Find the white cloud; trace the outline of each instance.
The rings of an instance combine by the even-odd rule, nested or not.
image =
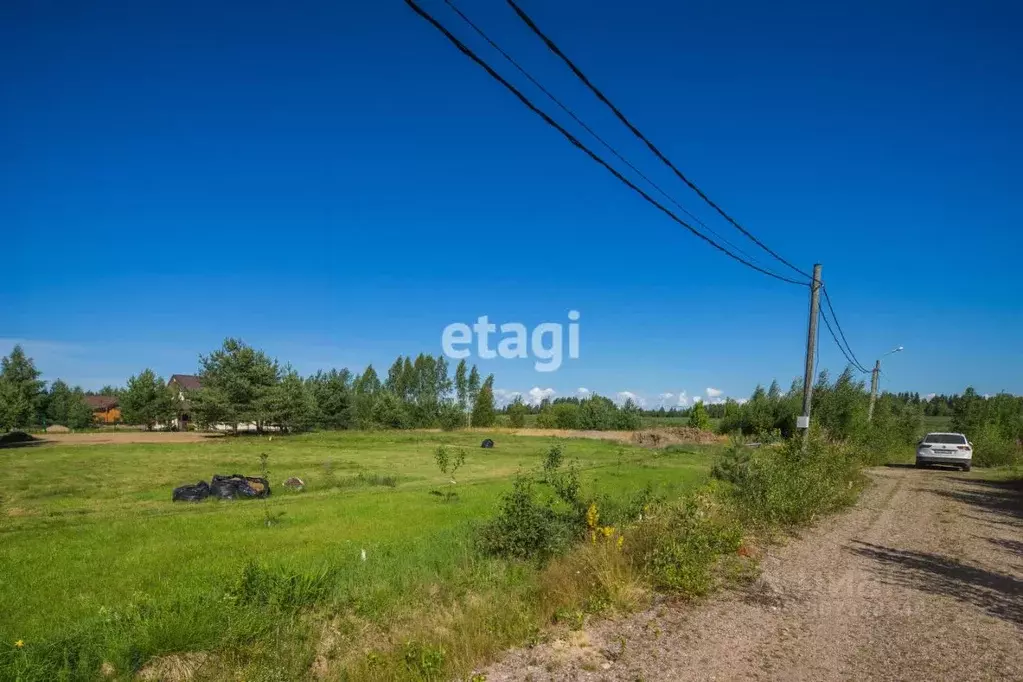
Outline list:
[[[694,404],[699,403],[703,403],[705,399],[701,396],[694,396],[692,399],[692,403]]]
[[[646,400],[641,396],[635,393],[628,391],[621,391],[616,394],[615,402],[621,405],[622,404],[631,399],[636,405],[644,409],[646,405]]]
[[[576,391],[577,396],[581,398],[585,398],[591,395],[590,389],[583,387],[578,387]]]
[[[690,400],[686,392],[682,391],[677,394],[669,391],[658,394],[657,406],[665,409],[669,409],[688,406]]]
[[[928,401],[929,401],[938,395],[935,393],[930,393],[923,396],[923,400]]]
[[[498,388],[494,388],[493,392],[495,400],[495,405],[500,408],[512,403],[516,397],[522,396],[521,392]]]
[[[710,398],[716,398],[720,397],[724,392],[720,389],[709,387],[706,390],[706,395]]]
[[[532,387],[526,395],[526,402],[532,405],[538,405],[545,399],[552,399],[556,392],[553,388],[548,388]]]

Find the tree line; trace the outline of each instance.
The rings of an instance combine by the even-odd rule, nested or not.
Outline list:
[[[397,357],[382,381],[372,364],[359,374],[345,368],[318,372],[303,379],[293,368],[236,339],[229,338],[217,349],[199,358],[200,389],[177,394],[150,368],[128,379],[125,387],[104,387],[101,394],[118,398],[123,423],[151,428],[167,425],[187,413],[198,426],[252,424],[258,430],[268,429],[292,431],[314,428],[340,429],[460,427],[492,425],[496,418],[492,374],[483,378],[476,366],[460,361],[452,376],[447,359],[442,356]],[[3,359],[0,374],[0,429],[5,430],[59,424],[73,428],[86,428],[93,423],[93,412],[84,399],[92,394],[57,379],[47,387],[34,363],[18,345]]]
[[[604,396],[594,394],[584,398],[572,397],[545,399],[535,406],[527,406],[520,396],[516,396],[513,402],[505,408],[511,426],[516,427],[524,426],[527,414],[536,414],[536,427],[545,428],[595,430],[635,430],[641,426],[640,410],[634,401],[630,399],[620,406]]]
[[[482,377],[476,367],[461,361],[452,373],[445,356],[398,356],[382,379],[371,364],[359,374],[346,368],[321,371],[303,378],[294,370],[241,341],[229,338],[217,349],[198,359],[201,388],[181,396],[172,393],[163,379],[149,368],[128,379],[125,387],[106,386],[98,394],[118,398],[123,422],[149,428],[168,424],[187,412],[199,426],[251,424],[256,428],[292,431],[307,429],[446,428],[493,425],[497,421],[492,376]],[[950,430],[965,433],[976,446],[1006,462],[1018,456],[1023,438],[1023,397],[1006,394],[985,397],[968,387],[963,394],[922,397],[917,393],[881,393],[876,402],[872,423],[867,420],[870,393],[848,368],[834,381],[822,370],[813,388],[813,423],[834,438],[885,447],[891,442],[912,442],[920,433],[922,415],[951,417]],[[642,410],[630,399],[620,406],[603,396],[557,398],[528,406],[520,396],[502,410],[513,428],[525,426],[527,415],[535,414],[537,427],[592,430],[639,429],[642,415],[685,417],[690,426],[709,430],[711,417],[719,419],[718,431],[762,440],[792,436],[802,406],[802,382],[797,379],[785,392],[773,381],[767,389],[758,385],[748,400],[710,404],[698,403],[683,410]],[[84,429],[92,424],[93,414],[85,399],[90,393],[56,378],[48,387],[20,345],[0,361],[0,431],[57,424]]]

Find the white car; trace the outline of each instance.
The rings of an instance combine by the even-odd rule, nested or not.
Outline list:
[[[928,433],[918,445],[916,453],[916,467],[922,467],[929,464],[945,464],[959,467],[968,472],[971,468],[973,450],[972,446],[964,435],[959,433]]]

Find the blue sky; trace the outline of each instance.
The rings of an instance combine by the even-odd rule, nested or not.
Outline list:
[[[788,382],[802,370],[807,290],[767,279],[716,253],[654,210],[558,137],[402,3],[101,2],[10,2],[0,6],[0,211],[4,264],[0,288],[0,353],[22,341],[45,374],[95,388],[150,367],[165,375],[195,371],[198,355],[235,335],[306,372],[332,366],[386,366],[398,353],[439,352],[442,328],[486,314],[494,322],[565,322],[568,310],[580,310],[581,356],[553,373],[534,372],[532,360],[483,360],[504,391],[547,389],[569,396],[581,386],[610,396],[628,390],[655,404],[661,393],[746,396],[758,382]],[[682,169],[762,240],[806,270],[819,261],[847,336],[864,365],[896,344],[907,350],[885,360],[884,388],[929,392],[1023,390],[1023,284],[1018,270],[1023,216],[1023,44],[1017,39],[1023,8],[1012,2],[701,3],[522,0],[526,10]],[[730,229],[649,155],[499,1],[463,0],[459,5],[611,142],[718,232]],[[437,0],[421,3],[509,75],[515,75]],[[821,341],[821,364],[838,373],[845,363],[827,335]]]

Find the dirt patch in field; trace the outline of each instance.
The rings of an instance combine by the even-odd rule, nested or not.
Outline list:
[[[46,434],[43,440],[47,443],[74,444],[121,444],[144,443],[192,443],[204,441],[213,438],[222,438],[222,434],[191,432],[156,432],[134,431],[119,431],[106,433],[102,432]]]
[[[632,433],[632,443],[648,447],[663,447],[675,444],[714,444],[727,442],[727,437],[711,432],[689,427],[670,427],[666,428],[636,431]]]

